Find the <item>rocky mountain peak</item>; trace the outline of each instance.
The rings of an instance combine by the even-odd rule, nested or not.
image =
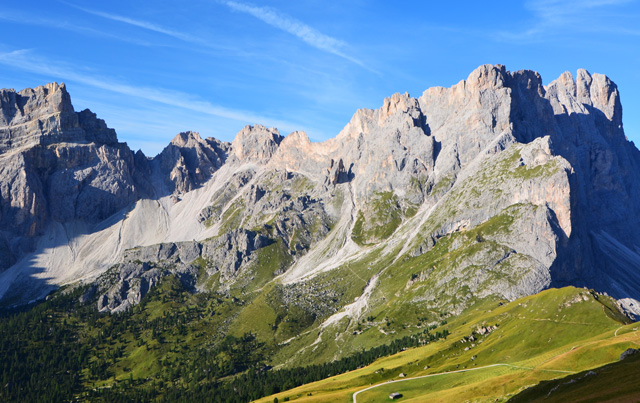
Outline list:
[[[532,70],[521,70],[511,73],[508,83],[508,86],[517,91],[525,91],[531,94],[528,96],[540,97],[544,97],[545,93],[545,89],[543,84],[541,75],[537,72]]]
[[[281,143],[281,147],[285,145],[285,143],[292,145],[296,145],[299,146],[304,147],[311,142],[306,132],[302,131],[294,131],[285,137]]]
[[[374,110],[362,108],[356,111],[349,122],[336,137],[336,142],[341,142],[347,139],[356,139],[361,134],[370,131],[374,114]]]
[[[65,83],[59,84],[55,82],[34,88],[28,88],[18,92],[12,89],[4,89],[0,90],[0,100],[3,113],[0,116],[0,126],[5,126],[21,124],[33,119],[50,115],[57,113],[72,113],[74,112],[69,93],[67,92]]]
[[[191,131],[185,131],[187,132],[182,132],[176,135],[169,143],[178,147],[192,147],[196,144],[205,142],[204,141],[199,134],[199,133]]]
[[[18,92],[12,89],[6,89],[0,90],[0,153],[12,150],[25,149],[37,145],[48,145],[65,142],[70,143],[91,143],[115,145],[118,143],[115,131],[108,128],[103,120],[99,119],[88,109],[81,112],[75,112],[65,85],[53,82],[33,89],[28,88]]]
[[[280,143],[277,154],[286,156],[299,151],[303,152],[309,156],[318,150],[320,143],[312,143],[307,134],[303,131],[294,131],[285,137]]]
[[[233,156],[240,161],[263,163],[268,162],[277,149],[283,138],[277,129],[273,128],[267,128],[261,125],[254,125],[256,126],[247,125],[237,134],[231,145]]]
[[[558,88],[562,88],[565,92],[578,100],[584,100],[585,98],[584,94],[587,94],[586,98],[589,99],[587,88],[584,86],[585,82],[585,77],[580,74],[588,74],[586,70],[580,69],[582,70],[578,70],[578,78],[577,83],[571,72],[567,71],[561,74],[559,78],[551,82],[547,87],[547,89],[551,89],[555,92]],[[582,86],[579,92],[578,89],[578,85]],[[577,94],[578,92],[581,94],[578,98]],[[588,75],[590,81],[590,74],[589,76]]]
[[[407,93],[404,94],[396,93],[391,97],[385,98],[385,99],[378,115],[378,123],[381,127],[389,117],[399,112],[404,113],[410,113],[412,110],[419,109],[417,99],[413,98]]]
[[[590,74],[587,70],[583,69],[577,69],[577,79],[574,79],[570,72],[569,75],[577,88],[577,92],[574,92],[574,95],[577,95],[581,101],[590,99],[589,88],[592,82],[592,78]]]
[[[92,225],[104,219],[138,199],[147,186],[146,179],[138,170],[131,151],[126,144],[118,143],[115,131],[107,127],[106,123],[89,110],[75,112],[69,95],[64,84],[51,83],[46,85],[17,92],[13,90],[0,90],[0,202],[0,264],[0,271],[20,259],[22,255],[34,247],[34,239],[55,225],[62,225],[73,222]]]
[[[225,161],[229,144],[213,139],[203,140],[197,132],[188,131],[180,133],[173,138],[170,143],[159,155],[154,158],[154,164],[167,185],[167,190],[159,193],[185,193],[199,186],[211,177],[211,176]]]
[[[621,125],[622,121],[622,108],[619,93],[616,85],[605,75],[594,73],[591,78],[592,78],[591,84],[587,87],[589,91],[590,98],[592,106],[602,111],[608,119]]]
[[[302,169],[303,166],[313,172],[319,173],[326,169],[329,163],[330,155],[336,150],[337,144],[331,140],[320,143],[318,142],[311,142],[305,131],[294,131],[285,137],[269,162],[270,166],[280,169],[295,171]]]
[[[480,66],[470,73],[466,81],[466,85],[472,88],[478,89],[482,88],[489,89],[496,89],[504,87],[506,84],[508,74],[504,65],[496,65],[486,64]]]
[[[547,88],[555,93],[562,92],[572,97],[574,102],[569,102],[573,108],[572,112],[576,112],[580,104],[584,106],[583,108],[586,112],[590,107],[603,113],[607,119],[621,125],[622,121],[622,108],[619,93],[616,84],[612,82],[610,78],[604,75],[596,73],[592,75],[585,69],[579,69],[575,79],[570,72],[563,73],[560,77],[549,84]],[[570,100],[563,97],[565,103]]]

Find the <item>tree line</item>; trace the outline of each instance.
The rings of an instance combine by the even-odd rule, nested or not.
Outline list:
[[[0,402],[53,402],[79,400],[114,402],[124,401],[155,402],[193,401],[246,402],[365,366],[382,357],[394,354],[407,348],[417,347],[448,336],[447,330],[432,333],[428,329],[419,334],[396,339],[388,344],[356,352],[333,362],[293,368],[271,369],[265,363],[275,347],[264,344],[251,332],[241,336],[221,335],[217,338],[205,337],[203,329],[224,322],[225,315],[216,316],[216,310],[233,309],[236,300],[216,295],[194,295],[180,290],[179,281],[152,290],[139,305],[124,313],[112,315],[97,312],[94,304],[80,304],[79,297],[85,291],[81,288],[57,292],[53,298],[34,306],[0,313]],[[143,378],[138,378],[123,364],[131,353],[143,351],[153,370]]]

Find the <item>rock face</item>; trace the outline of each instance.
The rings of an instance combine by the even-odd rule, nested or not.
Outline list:
[[[554,265],[558,283],[584,285],[595,282],[604,282],[611,285],[610,291],[618,297],[633,296],[640,285],[638,278],[639,261],[636,246],[640,235],[639,228],[638,202],[640,195],[640,183],[638,179],[640,164],[640,155],[637,149],[625,139],[622,124],[622,109],[617,88],[607,77],[599,74],[591,75],[584,70],[578,70],[576,81],[568,72],[549,85],[546,98],[554,112],[556,126],[552,136],[554,152],[565,157],[573,167],[571,212],[575,229],[562,256]]]
[[[239,161],[253,161],[257,163],[263,163],[268,161],[277,149],[283,138],[276,129],[269,129],[260,125],[255,126],[247,126],[238,133],[231,145],[233,157]]]
[[[148,183],[138,169],[134,155],[124,143],[118,143],[115,131],[106,127],[105,123],[88,110],[75,113],[65,86],[54,83],[45,86],[21,91],[1,90],[2,114],[0,118],[0,183],[0,252],[5,258],[0,260],[0,271],[8,268],[33,247],[35,237],[42,234],[51,221],[70,222],[76,220],[98,223],[121,209],[129,206],[139,198],[147,195],[150,188]]]
[[[104,121],[96,119],[96,115],[87,110],[78,113],[74,112],[69,95],[64,84],[51,83],[34,89],[26,89],[19,92],[4,89],[0,90],[0,103],[2,111],[0,118],[0,153],[4,153],[21,148],[39,145],[47,145],[64,142],[85,143],[93,142],[102,144],[117,145],[117,140],[115,131],[106,127]]]
[[[595,288],[618,298],[628,311],[640,314],[640,152],[624,136],[618,88],[607,77],[579,70],[575,76],[568,72],[545,87],[539,74],[532,71],[509,72],[502,65],[483,65],[451,88],[434,87],[415,99],[407,94],[393,94],[377,110],[359,109],[335,139],[313,144],[302,131],[282,137],[277,130],[258,125],[242,128],[232,143],[202,138],[195,132],[180,133],[156,158],[148,159],[140,152],[133,154],[91,111],[74,112],[64,86],[52,85],[18,92],[3,90],[0,136],[1,259],[10,274],[3,274],[8,285],[28,264],[21,257],[37,259],[41,237],[53,223],[89,223],[82,234],[68,235],[69,256],[41,268],[59,283],[73,281],[60,266],[63,262],[91,262],[90,278],[103,274],[95,285],[100,310],[121,311],[140,301],[149,289],[166,276],[174,276],[194,290],[211,289],[222,293],[255,292],[274,279],[288,287],[322,289],[322,280],[334,271],[366,267],[366,292],[341,315],[357,315],[355,306],[371,309],[394,295],[405,303],[457,312],[471,299],[496,294],[511,300],[553,286],[574,285]],[[107,251],[90,252],[104,238],[117,244]],[[401,276],[409,277],[395,288],[387,289]]]
[[[164,184],[167,188],[167,193],[185,193],[198,187],[210,179],[212,175],[226,161],[229,144],[211,138],[203,140],[198,133],[190,132],[185,132],[177,135],[171,142],[153,161],[160,177],[164,178]]]
[[[217,274],[227,283],[239,275],[238,271],[241,266],[247,266],[255,262],[256,257],[254,252],[273,243],[268,238],[250,231],[232,231],[220,237],[201,242],[186,242],[155,245],[128,250],[123,257],[123,263],[118,264],[102,277],[98,287],[101,293],[98,299],[98,307],[99,311],[121,312],[140,302],[147,292],[163,278],[170,275],[177,276],[183,284],[195,290],[199,276],[209,276]]]

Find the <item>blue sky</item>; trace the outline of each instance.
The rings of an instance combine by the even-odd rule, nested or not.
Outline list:
[[[151,156],[157,154],[179,131],[192,130],[230,142],[243,126],[257,123],[277,127],[285,135],[294,130],[305,130],[315,142],[334,137],[358,108],[379,108],[384,98],[396,92],[408,92],[417,98],[428,86],[452,86],[481,64],[505,64],[508,70],[530,69],[540,72],[546,85],[566,70],[574,73],[579,68],[606,74],[616,82],[621,92],[625,130],[629,139],[640,144],[640,0],[547,0],[476,2],[386,1],[285,1],[255,2],[215,0],[167,1],[136,1],[82,2],[78,0],[26,1],[0,7],[0,87],[20,89],[54,81],[66,83],[77,111],[88,107],[118,132],[119,139]]]

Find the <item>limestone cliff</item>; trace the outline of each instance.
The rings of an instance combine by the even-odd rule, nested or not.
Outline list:
[[[74,112],[64,86],[50,85],[17,93],[5,90],[1,93],[3,118],[0,178],[3,235],[0,253],[10,270],[4,275],[9,284],[34,267],[17,258],[26,254],[58,283],[91,279],[112,268],[99,282],[101,310],[122,310],[139,300],[165,274],[187,279],[196,291],[205,287],[222,292],[250,292],[272,281],[292,286],[317,282],[352,265],[367,267],[367,297],[372,307],[394,295],[407,303],[445,306],[453,311],[463,308],[467,300],[496,293],[510,299],[537,292],[549,286],[570,284],[597,288],[625,301],[628,309],[639,313],[636,300],[640,299],[640,153],[624,136],[618,88],[607,77],[579,70],[575,77],[568,72],[545,87],[539,74],[531,71],[508,72],[502,65],[483,65],[451,88],[434,87],[415,99],[407,94],[393,94],[377,110],[359,109],[337,137],[321,143],[311,142],[303,131],[282,137],[278,131],[258,125],[243,128],[232,143],[202,138],[196,133],[182,132],[155,159],[132,153],[103,122],[87,111]],[[46,234],[52,223],[65,223],[65,258],[43,262],[63,246],[36,246],[39,234]],[[392,291],[393,277],[406,275],[412,279]],[[93,223],[74,233],[68,222]],[[73,277],[59,266],[66,264],[77,268]],[[175,251],[163,258],[150,252]]]
[[[138,167],[137,159],[125,143],[118,143],[115,132],[88,110],[75,113],[65,85],[52,84],[18,92],[11,90],[1,90],[2,114],[0,118],[0,250],[4,257],[0,262],[0,270],[6,269],[34,247],[35,238],[43,233],[52,221],[64,223],[79,220],[96,224],[148,194],[151,187]]]

